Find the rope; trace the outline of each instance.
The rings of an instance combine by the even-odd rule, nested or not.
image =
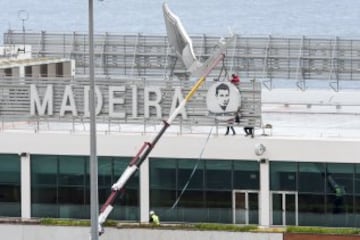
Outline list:
[[[226,79],[226,78],[228,74],[227,67],[226,69],[224,58],[222,61],[222,66],[219,74],[217,79],[219,80],[217,81],[224,81],[224,80],[220,80],[221,76],[224,70],[225,72],[225,74],[223,79],[227,80]]]
[[[213,127],[212,126],[203,147],[201,151],[198,159],[189,177],[180,194],[176,200],[171,208],[172,209],[174,209],[177,205],[184,192],[185,192],[199,164],[203,154],[206,146],[208,142],[212,132]]]

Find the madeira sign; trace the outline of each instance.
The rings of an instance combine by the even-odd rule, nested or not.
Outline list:
[[[70,79],[64,78],[33,78],[19,79],[13,78],[9,80],[0,78],[0,116],[12,119],[42,118],[58,120],[62,118],[85,119],[89,117],[89,91],[88,80],[85,76]],[[124,122],[128,121],[141,123],[147,119],[156,120],[163,119],[171,115],[184,99],[192,84],[191,82],[176,80],[152,80],[102,77],[97,77],[97,84],[95,88],[95,107],[99,122],[114,119]],[[241,124],[259,126],[261,121],[261,84],[257,82],[242,82],[238,88],[226,81],[208,82],[198,89],[195,95],[177,115],[179,121],[185,120],[197,124],[209,123],[213,119],[218,122],[224,122],[233,117],[237,111],[241,114]]]
[[[160,118],[162,117],[163,113],[161,104],[164,102],[163,94],[160,87],[151,86],[143,88],[142,98],[143,100],[143,110],[139,111],[139,88],[135,85],[130,85],[130,90],[124,86],[107,86],[106,93],[102,92],[98,86],[95,88],[96,104],[96,113],[98,116],[107,112],[109,117],[118,118],[126,118],[129,114],[134,118],[138,117],[139,113],[142,112],[145,118],[153,116]],[[38,86],[34,84],[30,84],[30,114],[33,116],[53,116],[56,112],[61,116],[70,115],[74,117],[81,115],[85,117],[89,117],[89,86],[83,86],[82,93],[82,102],[77,101],[74,92],[75,90],[72,85],[65,85],[63,92],[61,95],[61,101],[54,101],[54,86],[50,84],[45,87],[42,87],[42,97],[40,96]],[[174,111],[180,101],[184,100],[180,87],[176,87],[172,89],[171,106],[170,113]],[[179,114],[185,119],[187,119],[187,114],[184,108]],[[130,102],[125,101],[130,98]],[[131,108],[131,111],[126,111]]]

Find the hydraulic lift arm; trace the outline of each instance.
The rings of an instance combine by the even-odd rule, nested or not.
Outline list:
[[[103,224],[113,209],[113,205],[116,199],[123,188],[128,181],[134,174],[138,170],[140,166],[148,156],[159,140],[176,117],[180,111],[184,108],[186,104],[205,81],[206,78],[211,71],[211,70],[215,68],[219,62],[223,61],[225,56],[224,53],[220,53],[202,75],[188,93],[182,102],[178,106],[175,110],[169,117],[167,121],[163,120],[163,126],[160,131],[155,137],[152,142],[144,142],[137,154],[133,158],[123,173],[120,177],[112,186],[112,191],[108,198],[100,210],[98,231],[100,236],[104,231]]]

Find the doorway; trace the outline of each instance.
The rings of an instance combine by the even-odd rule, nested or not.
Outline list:
[[[284,192],[278,191],[280,192],[272,192],[271,194],[272,220],[272,225],[280,225],[284,226],[289,225],[298,225],[298,196],[297,192]]]
[[[233,224],[246,224],[244,225],[253,224],[258,224],[259,222],[259,192],[254,190],[233,190],[233,198],[232,205],[233,211]]]

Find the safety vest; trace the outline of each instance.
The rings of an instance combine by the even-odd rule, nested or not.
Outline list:
[[[153,214],[152,216],[151,214],[152,223],[156,225],[159,225],[160,224],[159,217],[157,215]]]

